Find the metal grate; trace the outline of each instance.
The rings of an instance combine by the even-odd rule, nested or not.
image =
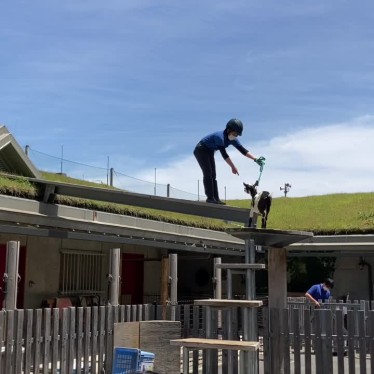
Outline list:
[[[61,250],[60,254],[61,258],[60,282],[59,291],[60,295],[95,295],[103,293],[103,286],[102,277],[103,261],[104,253],[92,251]]]

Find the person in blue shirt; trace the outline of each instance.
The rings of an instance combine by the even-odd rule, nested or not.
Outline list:
[[[315,304],[316,307],[320,307],[320,305],[319,301],[325,302],[325,301],[330,299],[331,293],[331,291],[334,285],[334,281],[330,278],[327,278],[324,282],[324,283],[314,285],[305,293],[305,297],[310,301]]]
[[[238,119],[230,119],[226,125],[226,128],[222,131],[218,131],[205,136],[196,146],[193,153],[203,173],[203,181],[205,193],[207,198],[206,202],[218,204],[226,204],[219,199],[218,186],[216,178],[216,170],[214,154],[218,150],[226,162],[231,168],[233,174],[239,175],[238,170],[230,158],[225,149],[230,145],[233,145],[237,150],[245,156],[255,161],[258,165],[263,166],[266,158],[262,157],[257,158],[250,153],[247,149],[243,147],[237,138],[242,135],[243,129],[243,123]]]

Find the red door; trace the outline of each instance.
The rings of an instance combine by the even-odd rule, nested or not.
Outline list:
[[[121,255],[122,259],[121,284],[121,304],[143,304],[144,273],[144,255],[136,254],[129,254],[125,253]]]
[[[24,305],[25,276],[26,260],[26,249],[25,245],[20,247],[19,270],[19,274],[21,278],[18,284],[17,305],[17,309],[22,309]],[[0,244],[0,286],[2,289],[0,292],[0,310],[2,309],[4,300],[4,295],[3,291],[6,286],[3,281],[3,277],[6,269],[6,244]]]

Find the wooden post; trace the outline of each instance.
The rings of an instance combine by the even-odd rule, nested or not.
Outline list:
[[[7,243],[6,262],[6,271],[4,275],[4,283],[6,283],[6,291],[5,295],[4,304],[5,310],[15,310],[16,308],[17,295],[18,283],[18,274],[19,254],[20,242],[16,241],[10,241]]]
[[[167,315],[167,308],[169,296],[169,288],[168,290],[169,284],[169,259],[168,257],[164,257],[162,258],[161,267],[161,295],[162,315],[162,319],[166,321]]]
[[[120,248],[113,248],[115,249],[111,249],[110,256],[110,296],[109,300],[111,305],[114,306],[118,306],[119,304],[119,284],[120,276],[119,272],[120,266]]]
[[[222,263],[222,259],[219,257],[215,257],[217,258],[214,258],[213,280],[214,288],[214,298],[217,299],[222,299],[222,269],[215,266]],[[222,329],[222,311],[218,309],[217,313],[217,317],[218,329]]]
[[[170,254],[169,256],[170,270],[170,292],[171,314],[171,320],[175,322],[176,316],[176,309],[178,297],[177,294],[177,285],[178,281],[177,274],[177,265],[178,255],[176,254]]]
[[[282,353],[281,337],[282,325],[281,327],[280,311],[287,307],[287,250],[284,248],[269,248],[268,255],[268,276],[269,298],[270,324],[270,374],[283,374],[284,372],[283,366],[284,360]]]

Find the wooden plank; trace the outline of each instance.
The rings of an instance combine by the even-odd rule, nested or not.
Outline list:
[[[42,341],[42,321],[43,313],[42,309],[37,309],[34,314],[34,368],[37,368],[37,374],[39,371],[39,367],[42,361],[41,359]]]
[[[125,305],[120,305],[120,309],[119,322],[125,322],[126,315],[125,312]]]
[[[107,373],[111,373],[110,372],[112,368],[113,354],[113,307],[109,305],[106,309],[106,320],[105,324],[106,334],[105,348],[106,346],[105,357],[105,368]]]
[[[137,316],[137,305],[131,305],[131,320],[132,322],[137,321],[138,321]]]
[[[32,338],[33,316],[33,310],[31,309],[27,309],[26,312],[26,316],[25,321],[26,319],[25,332],[25,339],[24,346],[25,350],[24,355],[24,365],[23,370],[26,374],[27,373],[31,372],[32,350]]]
[[[57,374],[57,366],[59,358],[58,354],[59,334],[59,311],[58,307],[53,309],[52,331],[51,337],[52,345],[52,359],[51,363],[52,367],[52,374]]]
[[[217,335],[218,325],[218,310],[214,309],[211,309],[211,333],[209,337],[209,338],[214,339],[218,339],[218,333]],[[210,350],[208,350],[208,351],[210,355],[211,362],[210,366],[211,370],[208,372],[217,373],[218,373],[218,350],[214,349]]]
[[[23,347],[23,330],[24,314],[24,310],[16,310],[16,331],[14,347],[15,351],[13,356],[14,360],[13,366],[15,369],[15,373],[21,373],[23,355],[22,351]]]
[[[92,331],[91,338],[91,353],[92,351],[91,360],[91,373],[94,374],[98,374],[97,367],[98,343],[98,307],[96,306],[92,308],[92,322],[91,333]],[[122,312],[120,313],[122,316]],[[121,310],[122,311],[122,307]]]
[[[183,306],[183,322],[182,337],[185,338],[189,337],[190,321],[190,305],[187,304]]]
[[[310,374],[312,373],[311,364],[311,338],[312,340],[311,333],[311,320],[310,309],[305,309],[303,310],[304,316],[304,331],[305,343],[304,347],[305,353],[305,374]]]
[[[46,307],[43,311],[43,374],[49,374],[50,352],[51,330],[51,309]]]
[[[289,320],[288,311],[287,309],[284,309],[280,310],[280,320],[282,324],[282,335],[281,344],[283,348],[282,353],[283,357],[284,369],[284,374],[290,374],[290,335]]]
[[[344,329],[343,320],[343,311],[341,310],[336,310],[335,316],[336,320],[336,346],[337,358],[338,374],[344,374],[344,350],[345,352],[344,343],[345,343],[344,336],[343,327]]]
[[[238,300],[218,299],[203,299],[199,300],[195,300],[193,305],[196,305],[214,307],[228,308],[231,307],[248,307],[252,308],[261,307],[263,304],[263,302],[259,300]]]
[[[123,321],[127,322],[131,322],[131,305],[126,305],[125,308],[125,320]]]
[[[266,268],[265,264],[261,264],[257,263],[255,264],[241,263],[218,263],[214,266],[218,269],[222,269],[241,270],[249,270],[247,269],[254,270],[262,270]]]
[[[190,334],[186,337],[190,337],[195,336],[195,337],[199,336],[199,322],[200,324],[199,317],[200,309],[202,309],[198,306],[192,306],[193,320],[192,326],[192,330]],[[198,374],[199,370],[199,351],[195,350],[194,350],[192,354],[192,361],[193,359],[192,366],[193,374]]]
[[[105,344],[105,315],[106,307],[104,306],[100,306],[99,309],[99,336],[98,343],[99,347],[98,368],[98,372],[101,373],[104,371],[104,364]]]
[[[62,309],[61,324],[60,347],[60,372],[63,373],[67,371],[68,345],[68,334],[69,312],[70,312],[69,308]]]
[[[269,338],[270,340],[269,333],[269,326],[270,328],[269,319],[269,308],[267,307],[263,307],[262,312],[263,310],[262,316],[263,314],[263,348],[264,368],[264,374],[269,374],[270,372],[269,357],[270,357],[269,346]]]
[[[360,370],[360,374],[366,374],[366,341],[365,320],[365,311],[361,309],[358,313],[358,324],[359,346],[359,354]]]
[[[374,374],[374,310],[370,310],[368,313],[369,331],[370,342],[369,344],[370,360],[371,374]]]
[[[314,347],[315,353],[316,373],[319,374],[326,374],[324,371],[323,352],[322,339],[321,335],[322,331],[321,327],[320,314],[318,310],[315,310],[314,313],[313,327],[314,333]]]
[[[68,346],[67,353],[68,351],[67,369],[67,373],[73,373],[74,367],[74,363],[76,356],[75,354],[76,350],[76,341],[77,337],[76,330],[76,308],[71,307],[71,308],[67,309],[69,310],[69,333]]]
[[[187,338],[185,339],[179,339],[171,340],[170,344],[175,346],[192,348],[201,349],[222,349],[235,350],[256,351],[259,349],[260,343],[258,342],[244,341],[222,340],[213,339],[191,338]]]
[[[91,333],[91,308],[85,308],[84,319],[84,338],[83,342],[84,342],[83,346],[84,358],[84,363],[83,372],[86,374],[90,373],[90,359],[91,353],[90,349],[91,343],[90,345]]]
[[[119,314],[120,310],[119,309],[119,305],[114,305],[113,308],[113,321],[114,323],[118,323],[119,321]]]
[[[151,319],[151,311],[150,306],[149,304],[145,304],[143,307],[143,320],[147,321]]]
[[[5,322],[6,312],[1,310],[0,311],[0,373],[4,372],[4,370],[5,370],[3,366],[4,362],[3,357],[3,352],[5,352],[4,337],[4,333],[6,324]]]
[[[354,311],[350,310],[347,312],[348,322],[348,364],[349,372],[350,374],[354,374],[355,372],[355,320]]]
[[[143,315],[143,305],[137,305],[137,321],[142,321]]]
[[[320,313],[323,318],[323,346],[324,364],[324,368],[328,373],[333,372],[333,358],[332,354],[333,350],[332,339],[332,312],[329,308],[329,310],[321,310]]]
[[[78,374],[82,373],[82,367],[83,347],[83,343],[84,313],[84,308],[78,306],[77,310],[76,323],[77,321],[76,334],[76,371]]]
[[[12,310],[8,310],[6,313],[6,330],[5,337],[6,335],[5,342],[6,340],[5,355],[5,373],[11,373],[12,371],[12,353],[13,349],[14,325],[15,312]]]

